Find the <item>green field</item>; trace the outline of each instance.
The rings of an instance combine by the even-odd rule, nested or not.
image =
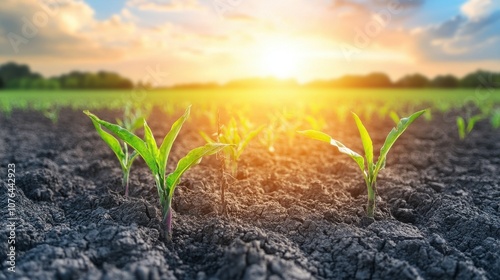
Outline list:
[[[83,91],[78,90],[70,91],[0,91],[0,100],[2,107],[23,108],[37,107],[37,104],[68,106],[81,109],[94,108],[119,108],[128,102],[139,103],[147,103],[160,106],[166,106],[170,104],[182,106],[188,103],[195,105],[220,104],[266,104],[287,105],[311,103],[320,103],[325,106],[333,106],[339,104],[356,106],[361,103],[386,104],[397,107],[402,104],[424,105],[434,107],[460,107],[471,102],[476,105],[485,104],[500,103],[500,94],[492,90],[484,89],[379,89],[239,89],[235,90],[231,89],[159,90],[144,91],[138,90],[116,91]]]

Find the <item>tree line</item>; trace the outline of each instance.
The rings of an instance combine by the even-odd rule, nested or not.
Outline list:
[[[492,88],[500,88],[500,72],[478,70],[460,78],[450,74],[446,75],[439,75],[431,79],[419,73],[406,75],[395,81],[391,80],[387,74],[377,72],[364,75],[346,75],[336,79],[326,80],[317,80],[301,85],[307,87],[320,87],[324,88],[337,87],[395,88],[475,88],[479,87]],[[131,80],[112,72],[100,71],[96,73],[75,71],[55,77],[45,78],[40,74],[31,72],[29,66],[10,62],[0,66],[0,88],[11,89],[131,89],[135,86]],[[282,80],[269,77],[265,78],[253,78],[234,80],[222,85],[215,83],[196,83],[176,85],[172,88],[234,88],[257,87],[295,87],[300,86],[295,79]]]
[[[11,89],[97,89],[131,89],[135,86],[131,80],[121,76],[116,73],[104,71],[100,71],[96,73],[88,72],[73,71],[69,73],[54,77],[46,78],[37,73],[33,73],[29,66],[10,62],[0,66],[0,88]]]
[[[307,86],[318,87],[358,87],[381,88],[475,88],[479,87],[496,88],[500,88],[500,73],[491,72],[489,71],[478,70],[459,78],[451,74],[445,75],[439,75],[431,79],[423,75],[418,73],[406,75],[393,82],[385,73],[373,73],[366,75],[347,75],[336,79],[324,81],[314,81],[307,84]]]

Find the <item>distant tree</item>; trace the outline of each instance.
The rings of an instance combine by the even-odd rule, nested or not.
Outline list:
[[[4,86],[4,82],[2,78],[0,76],[0,89],[3,89],[5,85]]]
[[[97,73],[83,72],[74,71],[67,74],[62,75],[56,79],[60,80],[59,81],[60,87],[64,89],[132,89],[134,85],[132,81],[117,74],[112,72],[101,71]]]
[[[329,82],[330,86],[345,87],[372,87],[376,88],[385,87],[391,87],[392,83],[390,79],[386,74],[382,73],[375,72],[364,76],[358,75],[347,75],[340,78],[336,80]]]
[[[297,86],[296,80],[292,79],[278,79],[271,77],[266,77],[262,78],[260,77],[258,78],[251,78],[235,80],[228,82],[224,87],[232,88],[267,87],[292,87]],[[214,83],[199,84],[201,85],[205,85],[209,87],[218,87],[218,85]],[[195,85],[190,85],[191,89]]]
[[[407,75],[399,79],[395,84],[397,87],[414,88],[422,88],[428,86],[430,82],[429,80],[426,76],[416,73],[414,74]]]
[[[392,82],[388,76],[387,74],[381,73],[376,73],[378,72],[369,74],[362,79],[363,81],[364,86],[369,87],[390,87],[392,86]]]
[[[32,73],[28,65],[19,65],[15,63],[11,62],[5,64],[0,66],[0,78],[2,78],[5,82],[7,85],[10,81],[23,78],[32,78],[34,79],[43,77],[40,74],[36,73]]]
[[[489,88],[496,88],[500,87],[500,73],[496,73],[488,71],[478,70],[476,72],[468,74],[462,78],[459,82],[460,87],[471,88],[476,88],[481,86]]]
[[[430,84],[432,87],[445,88],[454,88],[458,87],[459,83],[459,79],[452,75],[440,75],[438,76],[437,76],[432,80]]]

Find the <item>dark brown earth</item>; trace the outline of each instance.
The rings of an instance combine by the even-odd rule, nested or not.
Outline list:
[[[458,141],[453,114],[436,114],[430,123],[420,119],[399,139],[389,155],[386,169],[380,173],[378,183],[379,198],[375,221],[365,218],[366,189],[354,162],[331,146],[298,136],[291,147],[283,140],[278,142],[276,155],[269,154],[256,140],[243,156],[238,178],[230,178],[227,194],[229,218],[220,215],[220,196],[217,178],[218,163],[213,156],[185,174],[174,196],[174,229],[172,243],[166,243],[160,236],[160,211],[153,179],[143,161],[135,162],[131,174],[131,195],[124,199],[118,162],[112,152],[100,139],[89,120],[79,111],[62,109],[59,124],[54,125],[39,113],[15,111],[11,118],[0,117],[0,148],[2,221],[7,221],[7,164],[16,164],[16,273],[9,272],[5,260],[1,265],[0,279],[310,279],[500,279],[500,131],[493,131],[487,122],[481,122],[464,142]],[[203,144],[197,129],[211,131],[206,121],[193,117],[183,129],[172,151],[169,169],[190,149]],[[349,118],[345,124],[326,130],[340,141],[358,151],[363,151],[354,123]],[[393,123],[376,119],[366,123],[378,151]],[[156,111],[150,123],[157,136],[164,135],[177,114],[168,118]],[[8,229],[2,225],[0,246],[1,260],[6,259]],[[114,120],[118,112],[101,111],[96,114],[107,120]]]

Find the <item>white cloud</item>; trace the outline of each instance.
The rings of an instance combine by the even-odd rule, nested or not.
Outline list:
[[[161,12],[183,11],[192,10],[199,10],[203,9],[203,6],[199,4],[197,0],[129,0],[126,5],[129,7],[136,8],[140,10],[154,11]]]
[[[477,20],[486,17],[490,15],[495,11],[500,10],[500,0],[469,0],[461,6],[461,10],[464,15],[473,20]]]
[[[424,28],[412,34],[416,43],[416,52],[420,54],[425,59],[437,61],[470,61],[493,60],[500,60],[500,52],[498,52],[498,45],[500,42],[500,35],[499,31],[500,21],[500,10],[481,17],[467,18],[463,16],[457,16],[451,19],[445,21],[440,24]]]
[[[404,26],[407,14],[392,15],[390,21],[371,42],[362,52],[358,60],[347,63],[337,45],[342,42],[354,45],[357,29],[366,30],[368,23],[374,19],[374,13],[387,8],[374,4],[386,1],[350,0],[336,0],[334,5],[324,0],[296,0],[278,1],[256,0],[244,1],[226,13],[224,19],[220,19],[211,5],[214,0],[183,0],[161,1],[129,0],[124,8],[106,19],[98,19],[92,7],[82,0],[57,0],[58,6],[54,15],[50,15],[46,25],[39,27],[36,36],[27,38],[28,42],[19,44],[20,53],[14,53],[6,34],[10,32],[23,36],[23,16],[33,22],[33,16],[42,10],[38,0],[0,0],[0,63],[9,60],[28,63],[41,69],[59,69],[61,73],[73,69],[114,69],[137,80],[143,72],[144,65],[167,65],[173,69],[172,78],[187,82],[199,79],[226,80],[236,76],[259,75],[252,67],[252,53],[258,51],[259,43],[265,42],[274,37],[285,36],[302,40],[308,44],[307,54],[318,59],[309,63],[307,74],[310,79],[342,74],[347,71],[371,71],[367,65],[375,58],[383,59],[389,63],[399,63],[403,70],[408,56],[423,63],[441,60],[443,64],[452,61],[495,61],[500,55],[496,47],[500,42],[498,27],[500,23],[500,11],[495,15],[493,11],[489,14],[477,8],[465,8],[469,16],[461,15],[434,26],[420,26],[413,32]],[[420,6],[424,0],[400,0],[410,11]],[[168,11],[164,14],[154,15],[150,11]],[[340,54],[340,58],[328,56],[332,52]],[[381,69],[378,61],[371,69]],[[49,74],[57,74],[56,70],[50,70]]]

